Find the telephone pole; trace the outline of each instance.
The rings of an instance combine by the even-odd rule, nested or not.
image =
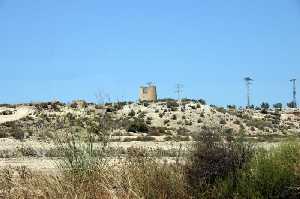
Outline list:
[[[291,79],[290,82],[292,82],[293,86],[293,99],[292,104],[293,102],[293,107],[296,108],[297,107],[296,92],[296,79]]]
[[[247,108],[250,108],[251,105],[250,100],[250,85],[252,84],[253,80],[252,78],[248,77],[244,78],[244,79],[246,83],[247,95]]]

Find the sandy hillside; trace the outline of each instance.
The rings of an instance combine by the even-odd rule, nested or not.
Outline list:
[[[0,109],[0,113],[2,113],[6,111],[9,111],[13,114],[5,115],[0,115],[0,124],[3,123],[13,121],[19,120],[33,113],[34,113],[34,108],[26,106],[23,106],[19,107],[15,108],[17,109],[2,107]]]

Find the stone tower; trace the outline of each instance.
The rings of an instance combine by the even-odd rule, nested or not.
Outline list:
[[[156,86],[152,85],[148,85],[150,86],[144,86],[140,87],[140,91],[139,100],[142,101],[154,102],[157,101],[157,95]]]

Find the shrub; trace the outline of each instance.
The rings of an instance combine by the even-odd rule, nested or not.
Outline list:
[[[145,112],[141,112],[138,114],[138,118],[143,119],[145,119],[143,118],[147,115],[146,114]]]
[[[149,102],[144,101],[143,104],[144,107],[148,107],[150,105]]]
[[[290,108],[297,108],[297,104],[294,102],[290,102],[286,104],[288,105],[287,106]]]
[[[14,112],[10,110],[6,110],[1,112],[0,111],[0,115],[12,115],[13,113]]]
[[[170,120],[166,119],[165,121],[164,119],[164,125],[165,125],[169,124]]]
[[[177,109],[179,106],[179,104],[175,101],[167,101],[167,108],[171,109],[173,111],[177,110]]]
[[[299,198],[300,192],[294,188],[299,187],[300,183],[300,174],[298,169],[300,162],[300,145],[297,143],[286,143],[276,148],[272,148],[267,151],[263,149],[258,150],[255,156],[252,160],[247,170],[243,172],[240,178],[238,189],[239,195],[244,198]]]
[[[266,109],[267,111],[270,107],[269,103],[265,102],[264,101],[261,105],[261,109]]]
[[[72,102],[70,105],[71,108],[76,109],[78,106],[76,102]]]
[[[225,125],[227,123],[225,119],[221,119],[220,122],[221,125]]]
[[[198,102],[203,105],[206,105],[206,101],[203,99],[199,99]]]
[[[272,106],[276,109],[282,110],[281,109],[283,108],[283,104],[281,103],[277,103]]]
[[[134,117],[136,113],[135,112],[133,109],[129,112],[128,116],[130,117]]]
[[[234,109],[235,110],[236,109],[236,105],[227,105],[227,108],[230,109]]]
[[[1,129],[0,132],[0,138],[5,138],[9,137],[9,135],[6,131]]]
[[[10,130],[12,131],[11,134],[15,139],[19,140],[23,140],[25,138],[25,134],[23,130],[21,129],[16,129],[18,128]]]
[[[224,114],[226,113],[226,109],[222,107],[216,107],[216,111],[217,111]]]
[[[128,132],[132,132],[136,133],[138,132],[147,133],[149,129],[148,130],[148,126],[145,124],[144,120],[139,119],[135,119],[134,121],[130,123],[127,129]]]
[[[175,114],[173,114],[171,118],[173,120],[177,120],[177,115]]]
[[[219,181],[224,180],[230,178],[230,187],[235,187],[237,183],[237,179],[239,170],[243,168],[247,163],[250,159],[252,155],[252,151],[251,147],[238,142],[234,142],[229,139],[226,143],[222,141],[220,134],[221,134],[220,129],[216,128],[210,128],[204,127],[200,133],[198,138],[198,142],[194,145],[194,150],[189,159],[186,168],[186,173],[187,181],[191,187],[191,191],[196,198],[214,198],[211,194],[212,191],[215,194],[219,194],[220,190],[214,190]]]
[[[265,130],[263,129],[267,127],[272,128],[272,122],[260,119],[254,118],[255,119],[250,119],[246,121],[247,126],[251,127],[255,127],[261,130]]]
[[[26,157],[37,157],[38,155],[37,151],[35,150],[31,147],[20,147],[22,148],[18,148],[17,151],[18,152],[23,156]]]

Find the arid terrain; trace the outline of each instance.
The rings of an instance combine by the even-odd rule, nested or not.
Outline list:
[[[298,139],[300,132],[300,112],[296,109],[270,110],[260,109],[256,110],[248,109],[224,108],[206,105],[203,100],[185,100],[181,103],[170,99],[152,103],[121,103],[98,105],[81,101],[76,101],[71,104],[65,104],[58,102],[12,105],[1,105],[0,110],[0,167],[24,165],[35,170],[50,171],[54,169],[62,154],[60,148],[62,144],[62,140],[72,134],[84,142],[90,139],[90,130],[94,133],[92,137],[95,149],[101,151],[104,144],[107,146],[106,155],[112,159],[123,156],[135,149],[141,149],[146,150],[157,157],[171,159],[179,156],[183,156],[197,137],[202,128],[218,126],[222,131],[235,137],[242,137],[243,141],[254,143],[260,146],[267,147],[282,141],[290,139]]]

